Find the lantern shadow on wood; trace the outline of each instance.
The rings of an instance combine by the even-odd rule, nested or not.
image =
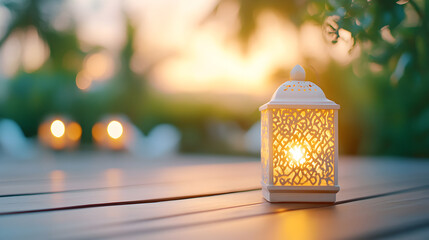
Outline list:
[[[263,195],[269,202],[335,202],[336,194],[339,190],[338,181],[338,113],[339,105],[326,98],[322,90],[315,84],[305,80],[305,73],[303,68],[297,64],[291,72],[291,80],[286,82],[279,87],[269,102],[260,107],[261,115],[261,145],[262,183]]]

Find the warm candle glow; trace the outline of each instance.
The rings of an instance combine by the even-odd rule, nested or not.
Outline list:
[[[62,137],[64,135],[65,131],[65,127],[64,123],[60,120],[57,120],[53,121],[50,128],[52,135],[53,135],[58,138]]]
[[[108,124],[107,129],[107,131],[110,137],[114,139],[118,139],[123,133],[123,127],[121,123],[117,121],[112,121]]]
[[[295,147],[290,150],[290,151],[292,155],[292,156],[295,161],[296,162],[300,164],[303,164],[305,161],[306,160],[302,157],[304,157],[304,153],[303,149],[298,146]]]
[[[128,145],[133,138],[133,130],[132,126],[126,118],[119,116],[111,116],[103,119],[99,122],[94,125],[92,129],[92,134],[94,142],[100,147],[102,148],[114,150],[125,150]]]
[[[77,122],[71,121],[67,118],[58,116],[54,118],[49,118],[42,122],[39,127],[38,132],[38,137],[40,142],[44,145],[50,148],[57,150],[68,149],[72,149],[76,148],[79,144],[82,133],[82,128]]]
[[[82,130],[81,126],[77,123],[76,122],[72,122],[67,125],[67,135],[70,140],[74,141],[78,141],[80,138],[82,134]]]
[[[97,142],[101,142],[105,136],[105,125],[104,125],[101,123],[97,123],[93,126],[92,131],[92,135],[95,141]]]

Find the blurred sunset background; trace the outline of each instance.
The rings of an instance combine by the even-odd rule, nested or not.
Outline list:
[[[320,86],[328,98],[341,105],[339,113],[339,137],[340,155],[392,155],[418,157],[429,157],[429,71],[427,67],[429,55],[429,6],[427,1],[274,1],[209,0],[205,1],[139,0],[62,0],[17,0],[0,2],[0,147],[3,156],[30,158],[40,151],[123,151],[145,158],[181,153],[251,155],[258,156],[260,147],[260,115],[258,107],[267,102],[280,84],[288,80],[290,70],[298,63],[305,68],[308,80]]]

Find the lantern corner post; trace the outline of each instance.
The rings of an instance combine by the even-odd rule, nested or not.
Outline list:
[[[271,202],[271,199],[270,186],[273,186],[273,133],[273,109],[268,107],[265,109],[267,116],[267,133],[268,131],[267,138],[268,143],[267,141],[268,152],[267,161],[268,161],[267,165],[268,171],[264,174],[267,174],[267,179],[268,181],[266,183],[262,182],[262,191],[263,195],[266,200]]]
[[[268,185],[270,186],[274,185],[273,182],[274,175],[273,174],[273,160],[274,162],[273,155],[273,145],[274,141],[273,136],[273,109],[268,109],[268,135],[269,139],[268,146],[268,155],[269,163],[268,180],[269,178]]]
[[[334,156],[335,160],[334,161],[334,182],[335,186],[339,187],[338,174],[339,166],[339,151],[338,142],[339,144],[338,137],[338,109],[334,109],[334,127],[335,147],[334,152],[335,150]]]

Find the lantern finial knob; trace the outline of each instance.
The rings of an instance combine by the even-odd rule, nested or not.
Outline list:
[[[305,79],[305,71],[302,66],[301,67],[298,63],[292,70],[290,73],[290,80],[300,81],[304,81]]]

